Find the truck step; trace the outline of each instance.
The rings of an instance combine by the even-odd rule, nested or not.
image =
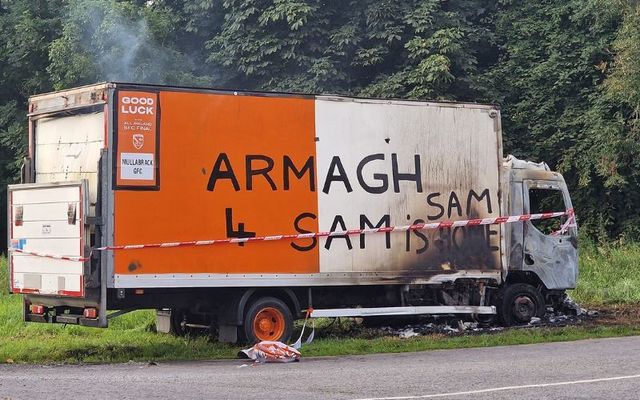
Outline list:
[[[377,316],[415,315],[428,314],[496,314],[496,310],[494,306],[404,306],[402,307],[388,307],[366,308],[347,308],[325,309],[313,309],[310,316],[313,317],[354,317]]]
[[[68,324],[79,325],[91,327],[98,327],[98,318],[86,318],[82,315],[70,314],[60,314],[55,317],[55,323]]]

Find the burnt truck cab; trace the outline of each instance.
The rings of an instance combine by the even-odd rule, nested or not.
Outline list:
[[[553,304],[563,300],[567,289],[575,289],[578,276],[578,237],[577,226],[574,215],[571,213],[561,218],[534,221],[530,220],[515,224],[509,224],[505,236],[507,267],[505,283],[510,284],[520,283],[532,285],[539,288],[547,304]],[[567,186],[561,174],[550,170],[549,166],[543,162],[537,163],[521,160],[509,155],[503,163],[503,176],[506,181],[508,197],[507,208],[510,215],[521,215],[541,213],[549,211],[572,211],[573,207]]]

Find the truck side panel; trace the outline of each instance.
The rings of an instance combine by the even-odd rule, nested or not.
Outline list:
[[[146,114],[131,124],[143,126],[150,112],[159,114],[156,133],[116,125],[117,143],[127,143],[128,148],[113,147],[115,181],[121,184],[132,164],[148,168],[150,156],[121,157],[153,133],[159,144],[153,166],[159,178],[157,188],[114,187],[114,241],[115,245],[172,242],[299,233],[409,224],[421,220],[426,222],[500,216],[498,161],[502,152],[494,118],[500,118],[496,110],[487,106],[284,96],[258,96],[178,91],[140,91],[138,98],[157,98],[156,108],[122,108],[134,102],[135,91],[127,90],[127,104],[119,100],[114,106],[118,115],[138,110]],[[491,226],[426,232],[381,234],[344,238],[291,240],[193,247],[114,251],[115,287],[161,287],[362,284],[443,281],[442,275],[499,278],[502,266],[499,227]]]
[[[320,230],[325,231],[345,228],[339,224],[344,221],[347,229],[375,226],[399,226],[422,222],[494,217],[500,215],[498,196],[499,175],[496,152],[500,147],[489,109],[459,107],[443,105],[433,106],[410,102],[389,102],[320,98],[316,103],[318,177],[335,175],[334,161],[339,160],[346,172],[347,181],[336,181],[319,188]],[[321,272],[389,272],[418,277],[440,272],[449,273],[458,270],[500,270],[500,241],[496,226],[369,235],[347,239],[321,239]]]
[[[173,92],[160,92],[160,185],[157,191],[130,189],[114,191],[115,244],[151,243],[196,240],[276,233],[295,233],[294,220],[307,212],[317,216],[316,184],[309,170],[298,180],[291,169],[302,170],[315,156],[314,103],[312,99],[278,98]],[[290,242],[275,241],[269,243],[152,250],[135,250],[115,252],[115,274],[120,275],[144,275],[185,273],[193,274],[274,273],[319,273],[319,250],[297,251]],[[305,218],[298,223],[306,230],[317,231],[317,219]],[[118,146],[135,140],[130,132],[119,129]],[[117,180],[127,171],[122,166],[116,165]],[[307,246],[309,241],[301,241],[300,246]],[[141,93],[139,97],[146,98],[149,94]],[[118,112],[123,113],[121,103]]]

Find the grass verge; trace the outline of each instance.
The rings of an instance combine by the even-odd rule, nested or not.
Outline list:
[[[149,311],[139,311],[114,319],[108,329],[99,329],[74,326],[48,325],[22,322],[20,296],[8,294],[8,285],[6,260],[0,256],[0,362],[31,363],[74,363],[185,360],[234,358],[240,347],[211,342],[207,337],[179,338],[154,332],[154,314]],[[640,325],[634,323],[625,325],[577,326],[556,328],[516,329],[487,334],[474,334],[451,337],[438,335],[401,339],[393,337],[377,337],[371,338],[351,332],[349,338],[331,336],[318,339],[311,345],[303,349],[304,356],[327,356],[416,351],[564,341],[619,336],[640,335]],[[598,247],[588,244],[582,247],[580,264],[581,274],[579,285],[572,295],[578,302],[594,305],[613,303],[620,304],[632,304],[640,302],[640,276],[637,272],[636,262],[640,259],[640,245],[630,245],[623,247]]]
[[[640,244],[627,244],[623,246],[615,246],[611,245],[599,246],[587,241],[581,241],[580,246],[580,262],[578,287],[569,294],[579,303],[592,305],[613,304],[640,304]]]

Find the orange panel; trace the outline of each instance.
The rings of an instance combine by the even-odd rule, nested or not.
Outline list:
[[[159,145],[160,182],[158,191],[115,190],[115,245],[216,239],[243,236],[239,231],[260,236],[318,230],[315,170],[314,99],[274,97],[260,97],[174,92],[159,93],[160,122]],[[318,245],[307,251],[303,248],[312,244],[310,240],[262,242],[162,249],[123,250],[115,252],[115,273],[120,274],[191,273],[313,273],[319,271]]]

